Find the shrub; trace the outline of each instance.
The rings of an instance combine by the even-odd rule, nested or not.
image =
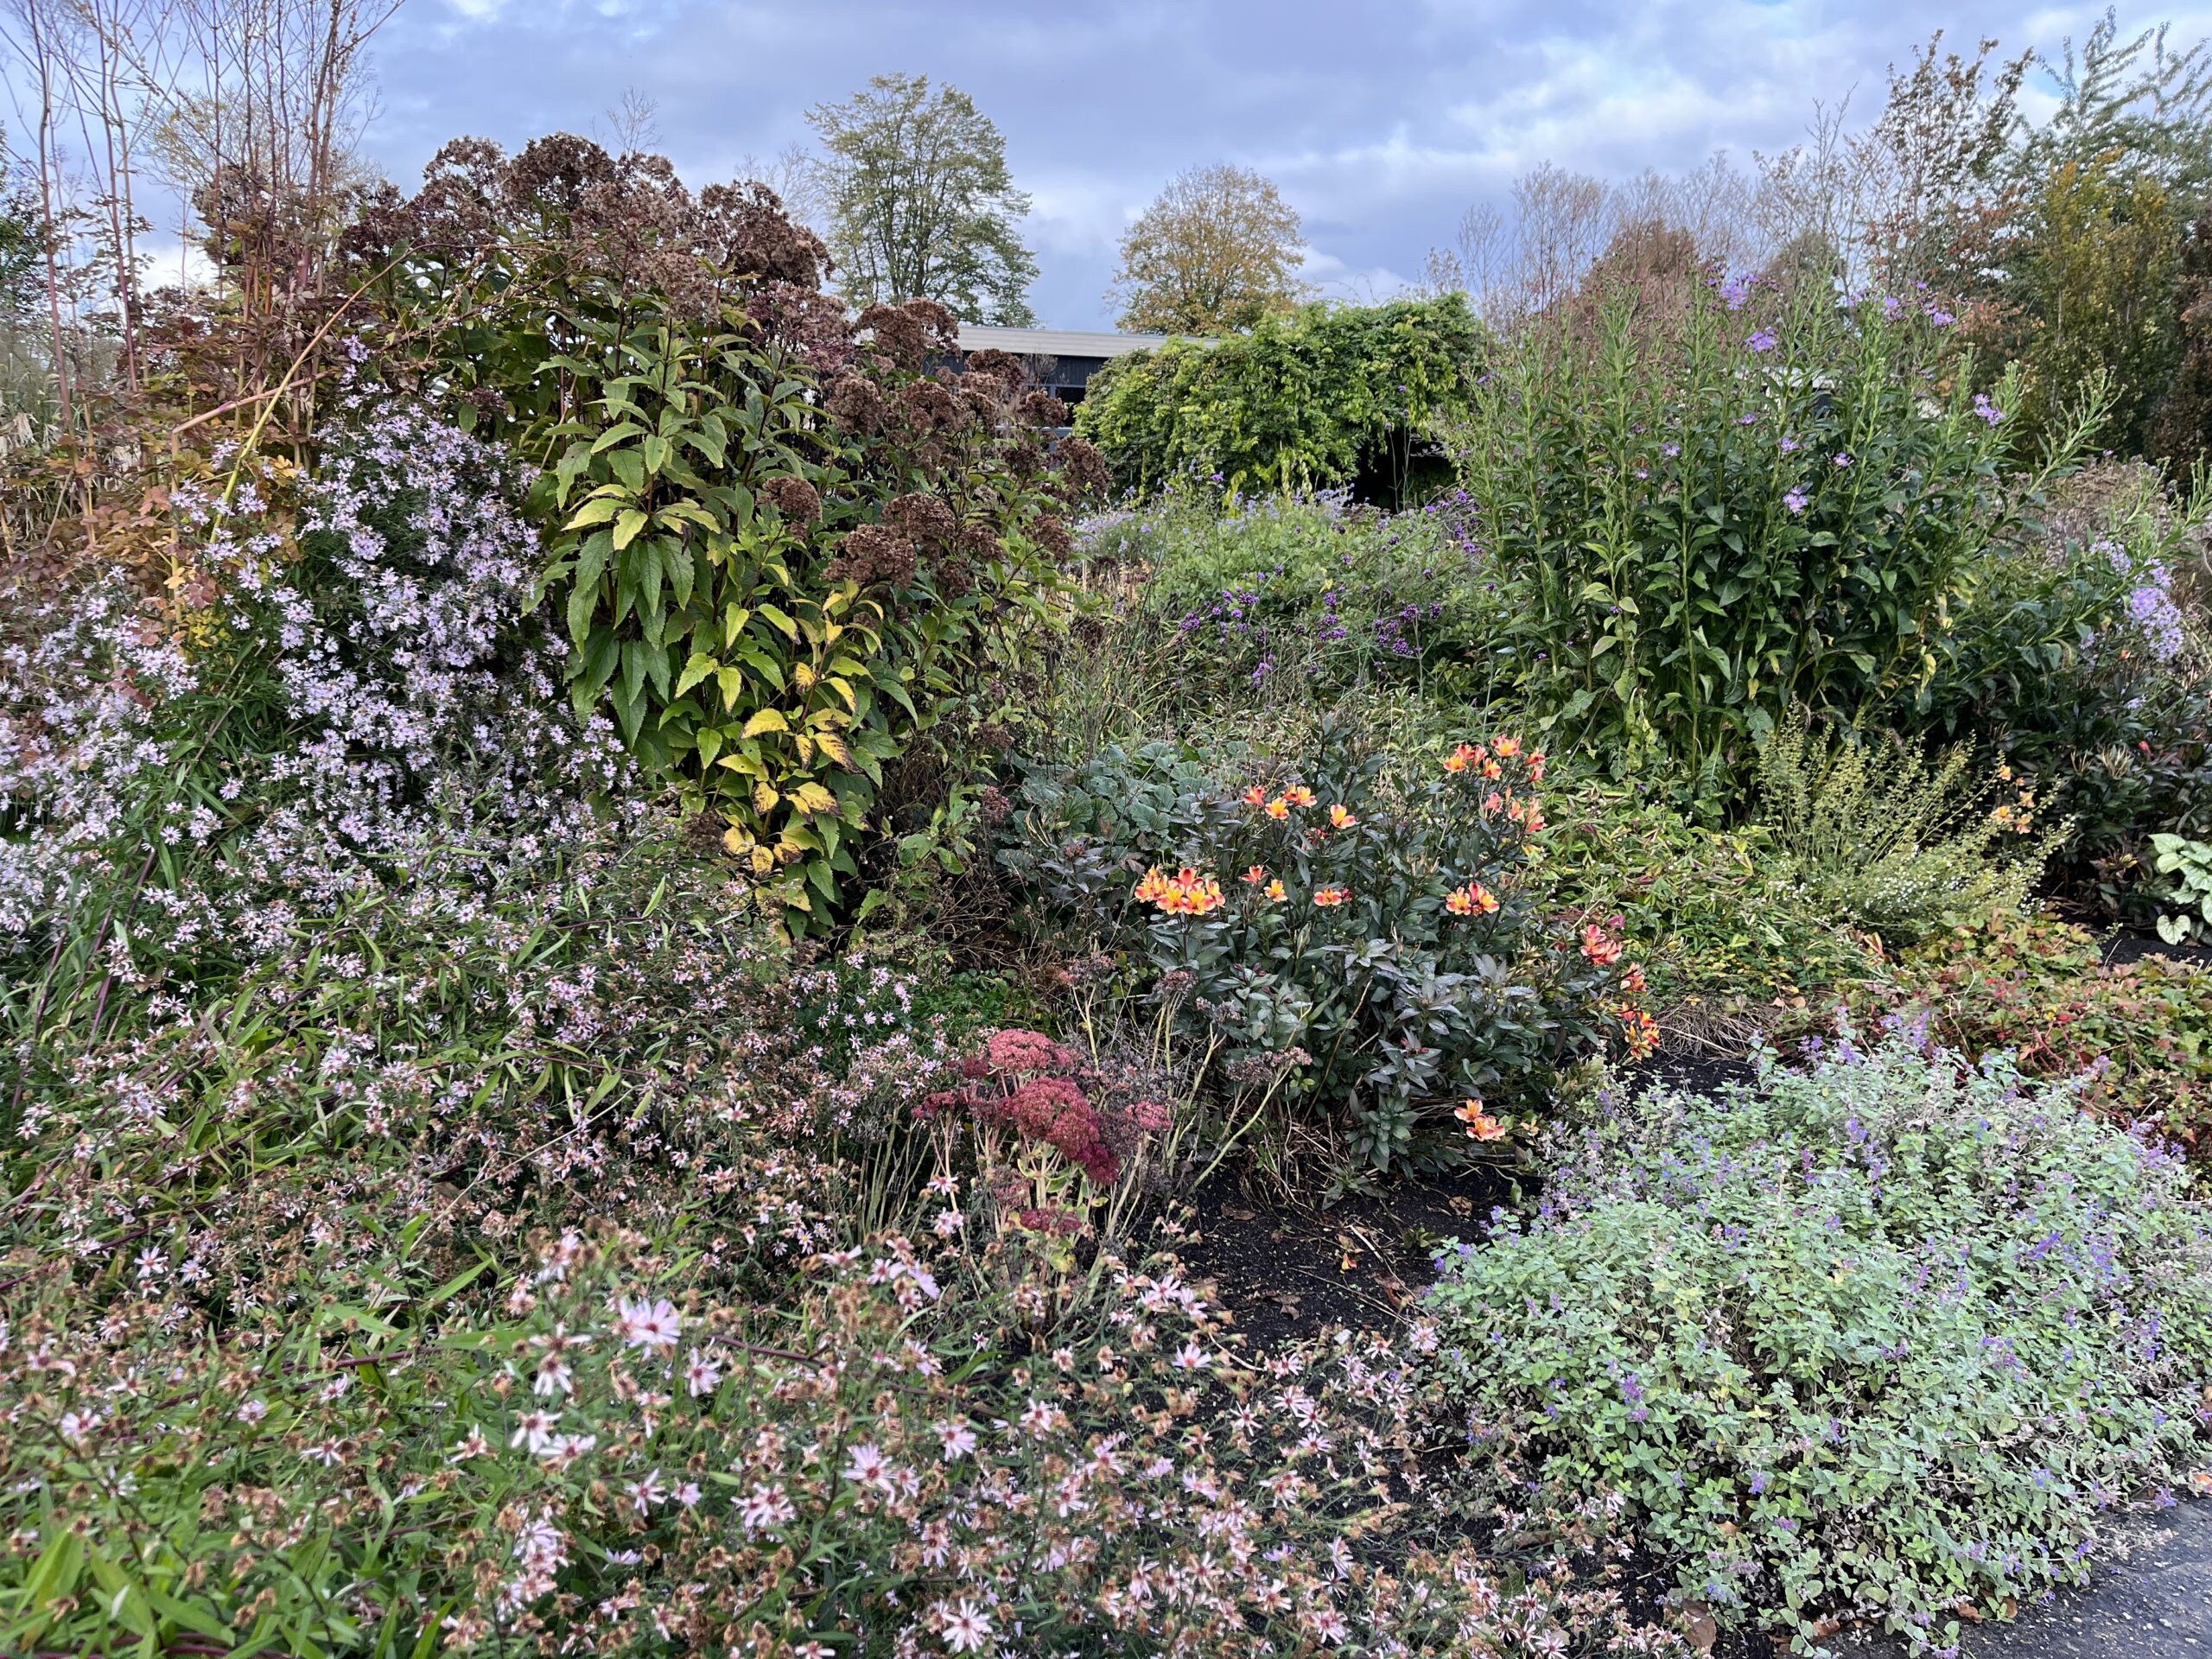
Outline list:
[[[1942,925],[2021,909],[2067,827],[2036,833],[2034,791],[2012,785],[2009,766],[1987,780],[1968,781],[1969,752],[1960,747],[1933,760],[1909,744],[1856,744],[1834,733],[1815,740],[1802,712],[1792,712],[1775,728],[1758,755],[1760,811],[1775,844],[1790,859],[1816,899],[1847,918],[1891,938],[1910,941]],[[1986,803],[2002,786],[2011,797],[1992,807]]]
[[[931,302],[869,308],[849,324],[842,303],[821,294],[822,249],[762,187],[712,187],[695,200],[654,157],[612,158],[581,139],[543,139],[511,160],[472,140],[442,151],[417,197],[381,199],[352,238],[375,293],[424,361],[375,360],[392,379],[456,399],[466,416],[542,470],[528,503],[547,531],[545,582],[575,644],[568,679],[580,709],[607,707],[640,758],[678,779],[692,805],[721,812],[762,893],[798,925],[820,927],[840,903],[887,766],[957,715],[984,719],[1026,621],[1058,619],[1068,533],[1053,510],[1104,482],[1095,450],[1077,443],[1047,454],[1036,429],[1048,415],[1014,359],[997,354],[943,380],[927,372],[953,346],[951,317]]]
[[[1639,977],[1606,929],[1540,912],[1530,868],[1544,822],[1539,793],[1545,760],[1510,737],[1459,749],[1420,772],[1397,775],[1344,724],[1331,722],[1306,764],[1295,768],[1163,743],[1108,751],[1086,766],[1030,771],[1001,861],[1034,894],[1047,924],[1121,953],[1214,1049],[1221,1075],[1284,1076],[1283,1096],[1304,1112],[1338,1124],[1357,1156],[1378,1169],[1446,1165],[1463,1156],[1468,1139],[1452,1113],[1465,1102],[1538,1109],[1567,1067],[1608,1039],[1647,1043],[1650,1022],[1631,1001]]]
[[[1367,473],[1385,499],[1402,503],[1413,479],[1414,446],[1436,415],[1461,409],[1488,340],[1460,295],[1425,302],[1402,301],[1375,308],[1308,306],[1291,317],[1263,320],[1249,334],[1208,342],[1178,341],[1117,359],[1095,377],[1076,414],[1077,431],[1103,449],[1117,487],[1146,493],[1193,478],[1224,484],[1233,494],[1350,486]]]
[[[2179,575],[2198,530],[2197,518],[2170,499],[2149,469],[2106,465],[2086,469],[2054,490],[2041,536],[1992,545],[1974,564],[1971,602],[1952,607],[1949,626],[1932,640],[1933,671],[1879,716],[1901,729],[1969,741],[2013,766],[2038,792],[2047,817],[2067,817],[2075,825],[2073,842],[2062,857],[2076,877],[2103,865],[2107,881],[2134,872],[2148,835],[2161,829],[2212,835],[2212,679],[2207,679],[2202,625]]]
[[[2212,1153],[2212,970],[2159,958],[2109,967],[2090,933],[2053,919],[2000,915],[1942,931],[1900,955],[1890,976],[1854,989],[1847,1000],[1855,1017],[1924,1018],[1942,1044],[1968,1056],[2007,1050],[2028,1075],[2052,1079],[2082,1077],[2083,1104],[2106,1120],[2177,1140],[2199,1158]]]
[[[1679,328],[1654,337],[1623,299],[1589,332],[1567,319],[1532,327],[1496,358],[1463,416],[1443,427],[1508,601],[1504,610],[1529,693],[1541,699],[1561,740],[1573,734],[1619,775],[1649,764],[1680,765],[1708,796],[1732,794],[1751,746],[1793,703],[1847,718],[1915,686],[1982,549],[2016,532],[2025,498],[2002,477],[2008,456],[1995,402],[1928,404],[1939,334],[1930,315],[1894,302],[1837,309],[1825,293],[1770,300],[1763,289],[1700,284]]]
[[[1755,823],[1732,831],[1699,826],[1665,804],[1601,786],[1587,786],[1559,807],[1561,817],[1548,836],[1544,871],[1563,906],[1588,914],[1622,917],[1622,934],[1647,969],[1654,1011],[1662,1027],[1695,1036],[1732,1037],[1796,1020],[1811,1000],[1877,976],[1877,954],[1812,893],[1767,831]]]
[[[1101,516],[1085,524],[1080,546],[1099,564],[1142,561],[1141,618],[1167,636],[1160,653],[1186,699],[1236,701],[1254,695],[1300,697],[1381,683],[1402,682],[1455,701],[1472,683],[1467,664],[1479,658],[1487,596],[1477,576],[1462,499],[1447,496],[1419,510],[1390,515],[1350,505],[1341,493],[1227,499],[1216,505],[1188,492],[1154,507]]]
[[[2031,1084],[2001,1058],[1980,1067],[1894,1039],[1866,1054],[1845,1039],[1800,1075],[1767,1066],[1756,1087],[1708,1099],[1659,1091],[1557,1138],[1558,1168],[1541,1217],[1447,1253],[1432,1306],[1443,1330],[1438,1363],[1477,1427],[1543,1491],[1622,1495],[1627,1524],[1673,1564],[1680,1592],[1741,1621],[1793,1633],[1801,1651],[1835,1618],[1872,1618],[1919,1646],[1955,1638],[1959,1609],[2004,1613],[2052,1583],[2079,1582],[2102,1517],[2132,1498],[2159,1501],[2202,1452],[2202,1386],[2212,1349],[2212,1236],[2177,1161],[2082,1115],[2070,1086]]]

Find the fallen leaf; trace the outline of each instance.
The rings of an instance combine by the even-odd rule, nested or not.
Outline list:
[[[1688,1638],[1700,1651],[1710,1652],[1718,1638],[1718,1624],[1708,1609],[1701,1603],[1694,1600],[1685,1602],[1682,1610],[1688,1622],[1687,1632]]]

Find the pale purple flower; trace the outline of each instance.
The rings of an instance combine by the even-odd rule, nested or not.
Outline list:
[[[1794,487],[1785,493],[1783,499],[1786,507],[1792,515],[1802,514],[1808,503],[1808,498],[1802,487]]]
[[[1762,353],[1774,349],[1778,343],[1777,338],[1771,332],[1763,329],[1753,333],[1747,340],[1746,344],[1752,352]]]

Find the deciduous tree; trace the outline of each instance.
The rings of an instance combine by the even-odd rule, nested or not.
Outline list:
[[[1175,177],[1124,234],[1120,264],[1109,297],[1122,300],[1121,327],[1133,331],[1211,335],[1249,329],[1265,317],[1292,312],[1306,290],[1294,273],[1303,262],[1300,219],[1271,181],[1253,169],[1223,164],[1189,169]]]
[[[807,116],[829,152],[820,165],[830,248],[846,298],[856,305],[933,299],[965,321],[1017,327],[1034,322],[1025,295],[1037,271],[1035,258],[1017,236],[1016,223],[1028,210],[1029,198],[1012,183],[1004,137],[967,94],[950,86],[933,88],[928,76],[875,76],[866,90],[839,104],[817,105]]]

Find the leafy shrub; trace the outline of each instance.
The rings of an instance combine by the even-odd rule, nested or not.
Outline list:
[[[1249,334],[1207,342],[1178,341],[1117,359],[1095,377],[1076,414],[1076,430],[1103,450],[1116,486],[1145,494],[1187,480],[1212,478],[1236,494],[1348,486],[1368,471],[1393,501],[1403,500],[1412,469],[1413,445],[1438,414],[1460,410],[1488,341],[1461,295],[1422,302],[1402,301],[1375,308],[1308,306],[1291,317],[1263,320]]]
[[[1662,804],[1604,787],[1587,787],[1560,806],[1561,820],[1548,835],[1544,872],[1565,906],[1591,915],[1622,917],[1622,935],[1647,969],[1654,1011],[1662,1027],[1695,1035],[1732,1035],[1795,1018],[1812,999],[1877,976],[1876,955],[1810,892],[1767,831],[1756,823],[1732,831],[1702,827]]]
[[[2009,766],[1986,780],[1967,780],[1969,752],[1959,747],[1933,760],[1913,746],[1854,744],[1834,732],[1815,740],[1801,710],[1784,716],[1758,751],[1760,813],[1775,844],[1789,858],[1817,899],[1861,926],[1906,942],[1948,924],[2021,909],[2066,827],[2036,834],[2034,791],[2023,787],[1993,808],[1986,804],[1992,793],[2012,783]]]
[[[630,771],[608,722],[575,717],[557,698],[564,648],[531,604],[538,541],[512,506],[513,469],[498,451],[443,424],[402,411],[332,433],[321,478],[234,457],[230,474],[179,478],[168,493],[180,529],[175,588],[149,602],[113,574],[23,620],[34,639],[0,671],[4,711],[20,739],[0,764],[9,836],[0,845],[0,953],[15,1037],[34,1073],[67,1052],[78,1021],[94,1028],[180,983],[214,992],[287,947],[302,919],[358,910],[403,870],[430,885],[420,925],[464,928],[474,891],[579,850],[625,816],[605,804]]]
[[[2161,896],[2163,910],[2157,925],[2160,937],[2172,944],[2191,938],[2212,939],[2212,846],[2167,833],[2151,836],[2154,873],[2170,878]]]
[[[1443,425],[1462,482],[1482,512],[1478,535],[1494,561],[1527,690],[1618,775],[1649,764],[1679,764],[1708,796],[1731,794],[1757,740],[1794,703],[1848,718],[1916,687],[1983,548],[2015,534],[2026,498],[2002,476],[2008,460],[1998,403],[1926,404],[1939,331],[1919,309],[1870,302],[1839,311],[1824,293],[1770,301],[1761,289],[1700,285],[1680,327],[1655,337],[1622,300],[1591,330],[1564,319],[1531,328],[1497,356],[1463,416]]]
[[[713,187],[695,200],[662,164],[565,138],[540,141],[512,160],[473,141],[442,151],[416,198],[382,200],[353,235],[354,249],[399,328],[423,339],[423,382],[457,398],[467,416],[542,471],[529,505],[547,527],[546,582],[575,645],[568,677],[580,709],[607,705],[639,757],[679,779],[691,803],[722,812],[763,893],[803,925],[827,920],[890,765],[955,715],[981,720],[1023,621],[1057,616],[1068,533],[1052,510],[1104,481],[1095,450],[1065,443],[1049,458],[1035,430],[1046,410],[1010,357],[980,358],[946,381],[925,371],[953,345],[950,315],[931,302],[868,308],[853,324],[820,289],[822,248],[762,187]]]
[[[1890,976],[1856,988],[1848,999],[1855,1017],[1922,1018],[1943,1045],[1969,1056],[2008,1050],[2028,1075],[2052,1079],[2083,1077],[2083,1103],[2107,1120],[2177,1140],[2199,1158],[2212,1153],[2212,970],[2158,958],[2108,967],[2094,938],[2082,928],[2045,918],[2001,914],[1941,932],[1899,956]]]
[[[1461,749],[1417,774],[1396,775],[1344,723],[1329,723],[1315,752],[1297,769],[1163,743],[1108,751],[1084,766],[1029,771],[1001,861],[1034,893],[1050,925],[1120,953],[1214,1046],[1221,1073],[1284,1077],[1284,1096],[1305,1113],[1338,1123],[1356,1155],[1378,1169],[1447,1164],[1468,1144],[1452,1114],[1466,1099],[1536,1109],[1565,1068],[1611,1039],[1648,1043],[1650,1022],[1630,1000],[1639,977],[1607,931],[1541,913],[1531,868],[1544,817],[1538,792],[1545,762],[1510,737]]]
[[[1217,505],[1185,492],[1154,507],[1105,515],[1084,526],[1083,546],[1099,560],[1142,560],[1146,577],[1140,603],[1144,618],[1171,634],[1166,657],[1186,697],[1248,698],[1254,689],[1294,696],[1395,679],[1452,698],[1472,682],[1466,664],[1479,658],[1487,596],[1475,575],[1464,499],[1449,495],[1415,511],[1390,514],[1351,506],[1341,493],[1227,499]]]
[[[1845,1040],[1802,1075],[1766,1068],[1756,1087],[1708,1099],[1657,1091],[1557,1139],[1558,1167],[1541,1218],[1447,1254],[1432,1305],[1443,1330],[1438,1364],[1476,1424],[1543,1491],[1622,1495],[1627,1523],[1675,1565],[1679,1590],[1732,1618],[1796,1634],[1801,1651],[1831,1618],[1875,1619],[1919,1645],[1955,1639],[1960,1606],[2005,1612],[2052,1583],[2079,1582],[2102,1516],[2132,1498],[2158,1500],[2203,1451],[2202,1388],[2212,1352],[2212,1236],[2177,1161],[2082,1115],[2070,1086],[2031,1084],[2003,1059],[1980,1067],[1892,1039],[1868,1055]]]
[[[1951,626],[1933,640],[1934,671],[1881,716],[1900,728],[1969,741],[2005,760],[2034,785],[2048,817],[2072,819],[2075,841],[2062,856],[2077,876],[2102,863],[2115,875],[2130,874],[2154,830],[2212,835],[2212,679],[2206,675],[2202,624],[2179,575],[2198,521],[2170,500],[2150,470],[2107,465],[2088,468],[2055,487],[2041,537],[1993,544],[1975,563],[1972,601],[1951,608]]]

